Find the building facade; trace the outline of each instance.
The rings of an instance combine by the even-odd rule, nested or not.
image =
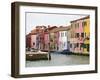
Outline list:
[[[26,34],[26,46],[27,48],[31,48],[43,50],[48,51],[48,50],[53,51],[60,51],[68,49],[70,51],[74,53],[83,54],[89,54],[90,44],[90,18],[91,17],[87,16],[76,20],[74,20],[70,22],[71,24],[71,26],[49,26],[51,25],[45,26],[36,26],[36,28],[31,31],[27,36]]]
[[[61,26],[59,27],[58,27],[50,31],[50,46],[52,50],[57,51],[61,51],[67,49],[68,49],[68,43],[67,45],[68,39],[67,40],[68,35],[67,31],[69,27],[70,26],[64,27],[65,26]]]
[[[90,29],[89,20],[89,16],[82,18],[72,21],[71,22],[70,35],[71,33],[70,40],[70,51],[74,53],[82,54],[85,53],[89,54],[89,46],[90,42],[89,44]]]
[[[52,51],[56,51],[57,49],[57,45],[56,41],[57,37],[57,31],[55,31],[57,28],[57,26],[51,26],[53,27],[49,28],[49,33],[50,45],[50,50]]]
[[[66,30],[60,31],[59,32],[59,43],[58,48],[59,46],[59,51],[61,51],[67,49],[68,49],[67,46],[67,28]]]
[[[84,19],[83,23],[84,33],[84,53],[87,54],[89,53],[90,43],[90,17],[88,16]]]
[[[30,34],[31,34],[31,48],[36,49],[37,49],[37,41],[36,43],[37,37],[37,32],[35,28],[34,30],[32,30]]]

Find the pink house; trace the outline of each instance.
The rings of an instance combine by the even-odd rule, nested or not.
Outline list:
[[[84,32],[82,24],[82,21],[83,23],[82,19],[76,19],[78,20],[71,21],[71,24],[73,28],[74,26],[74,30],[73,34],[74,32],[74,37],[72,38],[73,42],[70,44],[74,45],[71,47],[73,48],[72,52],[77,53],[82,53],[83,52],[83,48],[82,47],[84,42],[83,41],[84,36]],[[71,34],[72,34],[72,33],[71,32]]]
[[[36,38],[37,34],[36,29],[35,29],[31,31],[31,48],[37,49],[36,42]]]
[[[36,34],[32,34],[34,35],[31,35],[31,48],[37,49],[36,46]]]
[[[77,24],[75,32],[76,34],[76,41],[77,39],[76,43],[77,41],[76,45],[75,52],[82,53],[83,51],[84,50],[80,47],[82,47],[84,34],[83,31],[82,20],[78,20],[76,24]]]
[[[46,27],[46,31],[44,33],[44,42],[45,46],[44,50],[47,51],[49,50],[50,46],[50,36],[51,30],[56,29],[54,28],[58,28],[56,26],[52,26],[52,28],[49,24],[47,29]],[[54,45],[54,44],[53,43],[53,45]]]

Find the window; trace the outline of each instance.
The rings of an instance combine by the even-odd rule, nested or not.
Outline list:
[[[79,33],[76,33],[76,37],[79,37]]]
[[[86,38],[86,33],[84,33],[85,35]]]
[[[35,44],[35,42],[33,42],[33,47]]]
[[[84,22],[82,22],[82,26],[84,27]]]
[[[89,53],[89,44],[87,44],[87,50]]]
[[[77,27],[77,22],[75,25],[75,30]]]
[[[84,43],[80,43],[80,47],[84,47]]]
[[[81,37],[85,38],[84,37],[84,33],[81,33]]]
[[[76,46],[79,47],[79,43],[76,43]]]
[[[83,48],[87,48],[86,43],[85,45],[84,43]]]
[[[64,31],[62,34],[64,38]]]
[[[72,44],[70,44],[70,48],[72,48]]]
[[[85,21],[83,21],[82,24],[83,28],[85,26],[87,26],[87,22]]]
[[[63,36],[63,31],[62,33],[62,38]]]
[[[75,25],[75,29],[78,28],[79,28],[79,23],[76,23]]]
[[[89,40],[91,38],[88,37],[85,39]]]
[[[67,32],[65,32],[65,36],[67,36]]]
[[[87,22],[84,22],[84,26],[87,26]]]
[[[77,28],[79,28],[79,23],[77,23]]]
[[[73,27],[72,23],[71,25],[71,29]]]
[[[60,37],[64,37],[64,33],[62,31],[61,35],[63,36]]]
[[[80,51],[82,47],[83,49],[84,47],[84,43],[80,43]]]

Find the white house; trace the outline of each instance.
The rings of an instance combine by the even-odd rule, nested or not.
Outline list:
[[[58,48],[59,46],[59,51],[63,51],[62,50],[68,49],[67,46],[67,30],[68,29],[65,28],[61,29],[61,32],[59,29],[59,43]]]

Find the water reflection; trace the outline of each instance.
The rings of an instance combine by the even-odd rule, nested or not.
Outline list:
[[[51,60],[45,60],[31,61],[26,61],[26,67],[35,67],[48,66],[57,66],[70,65],[74,65],[85,64],[89,64],[89,56],[73,55],[66,55],[54,53],[51,53]]]

